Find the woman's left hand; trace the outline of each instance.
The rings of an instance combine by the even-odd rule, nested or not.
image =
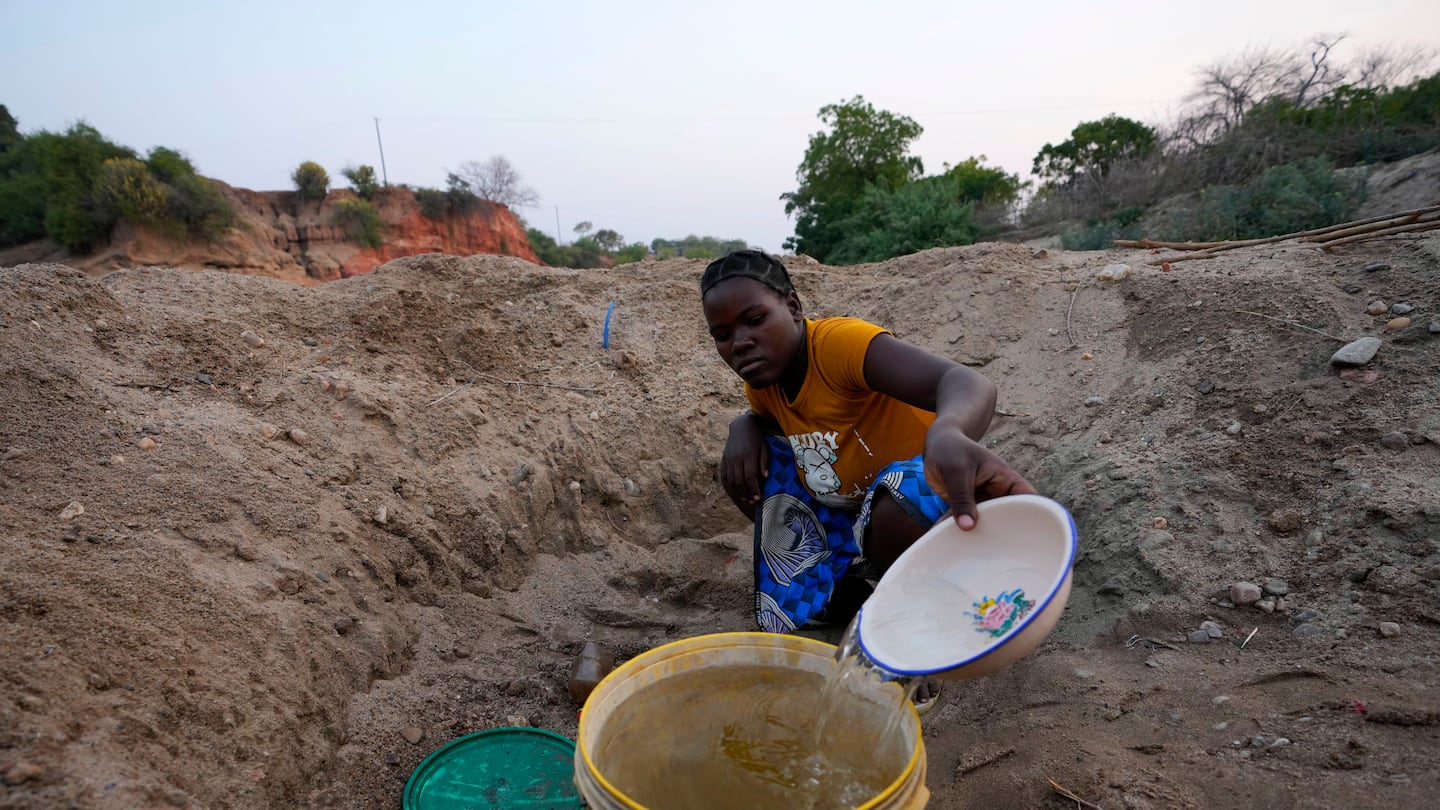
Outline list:
[[[937,419],[927,434],[924,456],[924,468],[927,481],[931,488],[950,504],[950,514],[962,530],[973,529],[978,518],[977,503],[991,498],[1016,494],[1038,494],[1034,487],[1013,468],[982,444],[969,438],[959,427]]]

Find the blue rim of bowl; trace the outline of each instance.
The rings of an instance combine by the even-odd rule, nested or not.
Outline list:
[[[957,663],[928,669],[911,670],[892,668],[876,658],[866,644],[863,635],[859,635],[859,644],[866,657],[887,671],[899,676],[928,676],[950,671],[972,664],[997,651],[1032,623],[1052,602],[1065,582],[1073,574],[1073,566],[1078,547],[1078,531],[1070,511],[1061,504],[1047,498],[1056,504],[1066,516],[1069,528],[1069,541],[1066,561],[1062,570],[1066,573],[1056,580],[1039,606],[1002,638],[992,644],[985,650]],[[863,605],[856,617],[857,632],[864,610]],[[952,519],[947,515],[944,519]]]

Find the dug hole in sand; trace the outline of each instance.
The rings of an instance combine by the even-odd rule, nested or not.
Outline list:
[[[7,807],[396,808],[409,773],[431,750],[474,730],[523,722],[574,737],[578,708],[565,692],[570,663],[588,638],[626,659],[670,639],[751,627],[751,536],[714,477],[729,420],[744,407],[740,387],[705,335],[695,284],[703,262],[676,260],[579,271],[539,267],[514,258],[429,256],[390,261],[374,273],[307,288],[261,277],[151,268],[91,276],[54,264],[0,269],[0,804]],[[1425,806],[1439,789],[1440,657],[1440,325],[1440,239],[1428,235],[1324,251],[1267,245],[1160,270],[1143,251],[1069,253],[995,244],[933,250],[871,266],[829,267],[790,260],[808,314],[865,317],[924,347],[981,369],[1001,390],[989,444],[1076,517],[1081,543],[1070,607],[1042,648],[1002,673],[958,684],[924,725],[933,808],[1074,806],[1047,781],[1104,808]],[[1382,341],[1374,361],[1342,372],[1329,359],[1343,343],[1367,334]],[[1134,272],[1107,284],[1095,274],[1118,262]],[[602,319],[614,300],[609,350],[600,348]],[[1410,326],[1390,328],[1395,304],[1410,306]]]

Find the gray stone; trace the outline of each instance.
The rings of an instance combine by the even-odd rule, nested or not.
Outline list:
[[[1428,326],[1428,331],[1432,334],[1440,334],[1440,321],[1431,321]]]
[[[1331,365],[1359,366],[1364,365],[1372,360],[1382,345],[1381,339],[1371,336],[1365,336],[1349,343],[1331,356]]]
[[[1379,631],[1382,636],[1388,638],[1392,638],[1400,635],[1401,631],[1400,624],[1393,622],[1381,622],[1379,625]]]
[[[1313,609],[1305,609],[1292,618],[1298,623],[1305,623],[1319,617],[1319,613]]]
[[[1386,270],[1390,269],[1390,264],[1383,262],[1376,262],[1365,265],[1364,270],[1368,272],[1373,272]]]
[[[1205,395],[1212,393],[1215,389],[1215,384],[1212,380],[1204,379],[1197,384],[1196,389],[1200,394]]]
[[[1075,669],[1074,673],[1076,677],[1083,680],[1091,678],[1094,675],[1093,671],[1082,669]]]
[[[1261,597],[1261,590],[1259,586],[1248,582],[1233,583],[1229,588],[1230,601],[1238,607],[1244,607],[1255,604]]]
[[[1393,431],[1383,435],[1380,440],[1380,444],[1387,449],[1394,451],[1402,451],[1408,448],[1410,445],[1408,438],[1403,432]]]
[[[1390,312],[1397,316],[1407,315],[1414,311],[1415,307],[1412,305],[1404,303],[1396,303],[1390,307]]]
[[[1206,632],[1210,638],[1215,639],[1223,638],[1223,629],[1216,621],[1205,621],[1200,624],[1200,629]]]
[[[1325,636],[1325,631],[1317,625],[1309,623],[1305,623],[1296,627],[1292,633],[1296,638],[1318,638]]]
[[[1269,744],[1268,748],[1273,749],[1287,747],[1291,745],[1292,741],[1287,738],[1279,737],[1274,740]]]
[[[1098,396],[1091,396],[1085,399],[1083,404],[1088,407],[1092,407],[1102,405],[1106,402],[1105,397],[1096,395]]]
[[[1389,310],[1389,306],[1384,301],[1378,300],[1373,300],[1367,306],[1367,313],[1373,316],[1383,315]]]
[[[1264,593],[1274,596],[1284,596],[1288,594],[1290,589],[1287,581],[1278,578],[1268,580],[1263,586]]]
[[[1196,630],[1189,633],[1187,639],[1191,643],[1208,643],[1211,639],[1211,635],[1205,630]]]

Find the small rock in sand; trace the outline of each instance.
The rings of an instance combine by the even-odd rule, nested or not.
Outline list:
[[[157,444],[153,438],[149,436],[145,436],[136,443],[137,448],[143,450],[154,450],[157,446]]]
[[[353,630],[355,623],[350,617],[341,617],[334,622],[334,628],[337,633],[342,636],[347,635]]]
[[[1412,323],[1411,318],[1402,316],[1391,319],[1386,324],[1387,331],[1399,331],[1409,327]]]
[[[1396,303],[1390,307],[1390,313],[1397,316],[1403,316],[1408,315],[1416,309],[1413,305],[1405,303]]]
[[[3,780],[7,786],[19,785],[32,780],[37,780],[43,777],[45,772],[43,767],[35,763],[23,760],[15,761],[4,773]]]
[[[1380,339],[1372,336],[1365,336],[1349,343],[1334,353],[1329,362],[1334,365],[1360,366],[1370,362],[1383,344]]]
[[[1216,622],[1212,620],[1208,620],[1200,623],[1200,629],[1204,631],[1213,639],[1218,639],[1223,637],[1223,628]]]
[[[65,507],[61,511],[57,517],[63,522],[67,522],[84,513],[85,509],[81,503],[72,501]]]
[[[1402,432],[1388,432],[1381,437],[1380,444],[1387,449],[1394,451],[1402,451],[1408,448],[1410,444],[1408,437]]]
[[[1389,305],[1381,300],[1372,300],[1367,306],[1366,312],[1373,316],[1377,316],[1385,314],[1389,311]]]
[[[306,446],[310,444],[311,439],[308,433],[302,429],[298,428],[293,428],[288,431],[288,436],[291,441],[300,446]]]
[[[1390,264],[1383,262],[1376,262],[1365,265],[1363,269],[1367,272],[1373,272],[1386,270],[1390,269]]]
[[[1392,638],[1400,635],[1401,631],[1400,624],[1393,622],[1381,622],[1379,625],[1379,631],[1382,636],[1386,638]]]
[[[1262,594],[1260,586],[1247,582],[1238,582],[1229,586],[1230,601],[1237,607],[1244,607],[1256,604],[1260,599]]]
[[[412,744],[418,744],[424,738],[424,733],[420,728],[413,726],[408,726],[401,729],[400,734],[405,740]]]
[[[242,340],[249,346],[253,348],[262,348],[265,344],[264,338],[249,329],[241,333]]]
[[[1187,637],[1188,642],[1193,643],[1208,643],[1212,637],[1207,631],[1202,629],[1200,630],[1191,631]]]

